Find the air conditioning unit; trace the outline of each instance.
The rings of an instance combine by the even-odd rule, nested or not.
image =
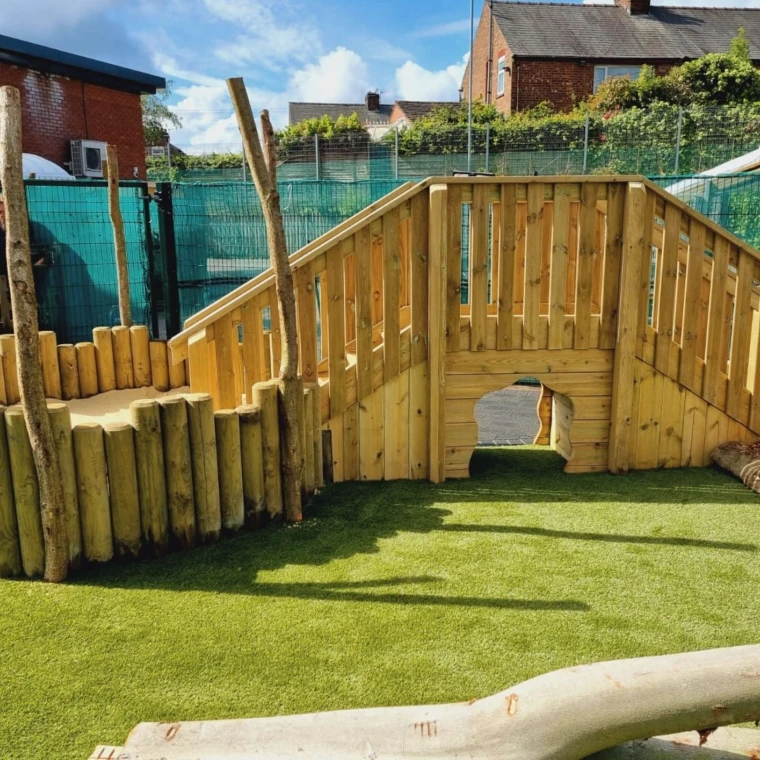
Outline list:
[[[71,166],[73,174],[78,177],[103,178],[103,167],[106,160],[106,142],[87,140],[71,140],[71,151],[72,159]]]

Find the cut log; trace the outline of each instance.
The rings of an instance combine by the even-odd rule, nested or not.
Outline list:
[[[405,758],[499,758],[503,760],[580,760],[617,744],[688,730],[706,731],[715,727],[760,719],[760,644],[740,647],[591,664],[548,673],[483,699],[445,705],[376,708],[258,719],[139,724],[131,733],[121,757],[148,760],[191,758],[263,758],[283,760],[381,758],[385,760]]]
[[[718,466],[730,472],[742,481],[747,487],[756,492],[760,493],[760,443],[749,445],[737,442],[729,442],[718,447],[712,452],[711,459]]]
[[[192,477],[196,515],[197,538],[202,542],[212,542],[219,539],[221,530],[221,514],[218,469],[216,439],[212,397],[205,393],[186,395],[192,469]]]
[[[685,732],[626,743],[593,755],[589,760],[737,760],[743,756],[756,760],[760,755],[760,731],[753,729],[731,727],[719,728],[713,732]]]
[[[107,424],[104,429],[104,437],[108,475],[114,548],[117,556],[132,557],[139,556],[141,545],[141,530],[139,493],[133,428],[131,424],[123,422]]]

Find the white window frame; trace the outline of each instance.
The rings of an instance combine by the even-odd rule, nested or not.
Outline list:
[[[640,77],[642,66],[640,65],[611,64],[613,65],[598,65],[594,67],[594,81],[593,92],[596,93],[600,85],[607,80],[618,77],[629,76],[634,80]],[[609,74],[610,70],[616,70],[621,70],[626,69],[627,71],[615,74]],[[596,73],[603,70],[604,74],[600,80]],[[637,72],[633,77],[633,70]]]
[[[506,80],[506,56],[500,56],[497,61],[497,96],[501,96],[505,94]]]

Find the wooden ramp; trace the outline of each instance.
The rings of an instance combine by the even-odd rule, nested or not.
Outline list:
[[[568,473],[707,465],[712,448],[728,440],[755,441],[760,433],[760,253],[641,177],[490,177],[486,178],[434,178],[401,187],[291,256],[298,306],[300,366],[304,382],[321,384],[323,430],[330,430],[334,480],[431,479],[466,476],[478,433],[473,410],[481,397],[529,375],[543,382],[546,410],[551,392],[550,444],[566,458]],[[231,408],[250,398],[251,384],[277,376],[281,341],[273,274],[270,269],[187,320],[183,332],[170,341],[173,362],[188,361],[191,390],[211,392],[217,408]]]

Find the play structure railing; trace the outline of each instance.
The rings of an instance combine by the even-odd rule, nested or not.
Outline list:
[[[652,402],[640,395],[641,362],[679,387],[681,413],[692,397],[722,413],[717,423],[725,436],[734,422],[745,437],[760,430],[760,257],[755,250],[642,177],[445,177],[404,185],[290,257],[297,300],[300,369],[304,382],[321,384],[322,424],[332,432],[334,479],[444,478],[448,451],[458,445],[447,438],[447,386],[468,384],[472,373],[511,382],[538,369],[550,379],[561,372],[575,372],[576,386],[593,383],[608,425],[594,441],[597,456],[588,469],[628,470],[641,417],[638,403],[657,404],[649,416],[657,420],[668,411],[662,393]],[[192,391],[211,392],[216,408],[233,408],[250,399],[251,385],[278,375],[281,341],[274,278],[270,269],[187,320],[184,331],[170,341],[172,362],[187,360]]]

